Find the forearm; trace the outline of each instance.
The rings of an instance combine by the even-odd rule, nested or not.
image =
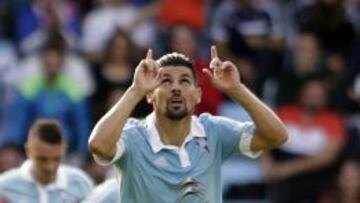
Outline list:
[[[332,141],[327,144],[324,148],[324,149],[319,152],[318,152],[316,156],[301,158],[287,161],[282,163],[278,163],[277,166],[279,168],[274,170],[283,170],[287,177],[315,170],[322,168],[324,168],[334,163],[334,162],[337,158],[340,150],[341,150],[342,146],[342,141],[340,140],[335,140],[337,141]]]
[[[115,153],[116,149],[116,144],[121,135],[124,126],[131,113],[140,100],[145,96],[134,88],[130,87],[116,104],[98,121],[93,130],[90,137],[89,142],[89,148],[91,152],[99,156],[108,160],[112,158]]]
[[[254,150],[270,149],[275,148],[279,145],[283,143],[287,138],[287,134],[285,125],[281,121],[275,113],[268,107],[264,104],[252,93],[242,84],[240,84],[235,88],[233,88],[229,91],[225,93],[245,108],[253,120],[256,126],[256,136],[260,136],[262,140],[265,140],[265,143],[261,146],[255,146]]]
[[[279,170],[285,170],[288,177],[294,176],[295,175],[304,173],[318,169],[326,166],[329,162],[322,161],[321,159],[313,158],[303,158],[305,159],[293,160],[288,162],[282,163],[278,166],[282,169]]]

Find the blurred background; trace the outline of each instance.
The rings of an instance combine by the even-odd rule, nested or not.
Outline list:
[[[167,52],[180,52],[190,57],[196,66],[200,85],[204,96],[195,113],[208,112],[241,121],[250,121],[250,117],[242,108],[213,87],[201,73],[201,69],[208,66],[210,45],[216,44],[221,58],[233,61],[239,68],[242,82],[266,103],[277,112],[288,128],[290,139],[280,149],[264,153],[259,160],[251,160],[241,156],[233,156],[223,165],[223,189],[225,202],[282,202],[287,203],[300,202],[333,203],[337,202],[360,203],[360,0],[31,0],[0,0],[0,173],[20,165],[25,159],[23,146],[29,127],[35,119],[45,117],[57,118],[63,126],[68,144],[68,154],[66,162],[82,168],[99,184],[109,176],[111,169],[96,165],[87,151],[87,139],[95,123],[120,97],[131,83],[134,68],[150,46],[158,57]],[[143,100],[132,113],[134,117],[143,118],[152,110]]]

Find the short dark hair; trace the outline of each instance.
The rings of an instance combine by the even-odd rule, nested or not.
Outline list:
[[[40,140],[49,144],[54,145],[60,144],[64,142],[64,139],[62,134],[61,125],[56,120],[52,119],[39,119],[31,126],[30,130],[29,137],[35,137],[40,139]]]
[[[67,43],[65,39],[61,33],[56,31],[54,31],[49,33],[44,43],[41,48],[42,48],[41,50],[42,52],[55,51],[61,54],[63,54],[66,52],[67,48]]]
[[[194,66],[192,62],[189,58],[182,54],[175,52],[167,54],[166,54],[157,60],[159,67],[172,66],[181,66],[188,67],[191,71],[193,75],[195,81],[197,82],[197,77],[195,71]]]

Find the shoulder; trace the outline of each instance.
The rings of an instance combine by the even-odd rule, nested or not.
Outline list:
[[[61,165],[60,168],[60,170],[62,170],[70,184],[76,183],[93,187],[94,184],[93,183],[92,179],[83,171],[82,170],[72,166],[66,165]]]
[[[0,175],[0,188],[17,188],[18,186],[22,186],[25,180],[24,180],[20,174],[20,172],[18,168],[17,169],[13,169],[3,173],[3,174]]]
[[[221,126],[225,124],[232,123],[241,123],[232,119],[222,116],[216,116],[212,115],[209,113],[202,113],[204,114],[200,114],[197,120],[205,126],[210,126],[208,125],[215,126]]]
[[[217,122],[218,116],[215,116],[209,113],[204,113],[200,114],[197,118],[196,116],[195,118],[205,129],[217,126],[218,124]]]
[[[129,118],[126,123],[124,127],[124,129],[134,128],[139,127],[144,127],[146,125],[144,120],[142,119],[133,118]]]
[[[119,200],[120,188],[119,189],[120,186],[116,178],[112,178],[112,179],[107,180],[95,188],[85,202],[90,202],[88,203],[95,202],[106,202],[110,200],[117,200],[116,202],[120,201]]]
[[[145,141],[145,139],[144,138],[147,133],[148,126],[147,125],[146,121],[143,119],[129,118],[125,124],[122,133],[122,139],[125,141],[126,145],[130,143],[141,143]]]
[[[85,96],[84,94],[75,82],[75,81],[64,75],[60,76],[57,82],[60,89],[64,91],[69,98],[74,101],[81,101],[83,100]]]
[[[32,98],[40,91],[43,86],[44,81],[43,78],[39,77],[33,77],[24,81],[20,86],[19,90],[21,94],[22,95],[27,98]]]
[[[254,123],[251,121],[238,121],[227,117],[221,116],[215,116],[208,113],[203,113],[205,114],[201,114],[198,118],[198,121],[203,125],[206,131],[210,131],[211,132],[213,131],[218,132],[222,132],[225,130],[235,130],[235,131],[248,129],[249,128],[254,128]]]
[[[147,125],[144,119],[140,120],[140,119],[133,118],[129,118],[125,124],[123,129],[123,133],[124,132],[130,133],[137,134],[142,130],[146,129]]]
[[[18,175],[20,175],[19,170],[17,167],[16,169],[12,169],[8,171],[7,171],[0,175],[0,184],[2,184],[6,182],[20,179],[22,178]]]

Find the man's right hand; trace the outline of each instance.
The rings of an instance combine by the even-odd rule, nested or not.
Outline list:
[[[149,49],[147,53],[146,58],[142,60],[136,68],[134,76],[133,81],[132,87],[139,91],[142,95],[146,96],[145,95],[153,90],[158,86],[159,86],[161,82],[160,78],[162,70],[153,58],[151,49]]]

